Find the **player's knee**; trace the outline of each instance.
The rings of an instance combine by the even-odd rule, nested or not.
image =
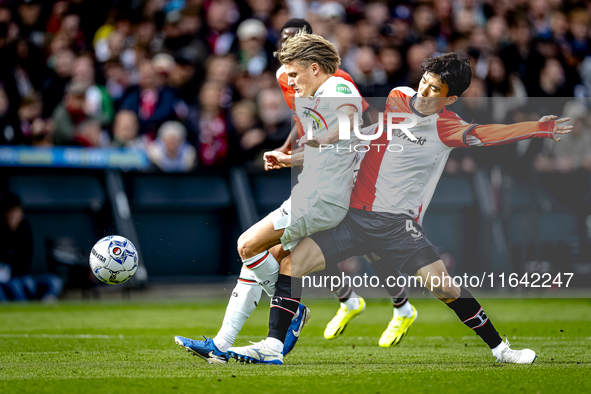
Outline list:
[[[258,253],[256,249],[256,243],[254,238],[247,232],[244,232],[239,238],[237,244],[237,249],[240,256],[243,260],[254,256]]]

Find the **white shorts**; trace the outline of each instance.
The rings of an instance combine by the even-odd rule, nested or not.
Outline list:
[[[302,239],[317,232],[336,227],[344,218],[347,214],[348,210],[339,206],[318,198],[314,199],[301,199],[297,204],[293,203],[291,197],[277,209],[270,214],[275,230],[285,229],[280,241],[284,249],[292,251]]]

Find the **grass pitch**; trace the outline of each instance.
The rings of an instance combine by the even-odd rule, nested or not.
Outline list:
[[[454,313],[435,299],[413,300],[420,314],[409,334],[397,348],[383,349],[376,344],[391,317],[392,307],[386,300],[369,300],[366,312],[351,323],[342,337],[328,342],[322,336],[325,325],[336,312],[336,303],[331,300],[307,300],[313,314],[310,323],[303,331],[300,342],[283,366],[247,365],[232,363],[220,366],[212,366],[180,349],[173,341],[174,334],[192,337],[215,335],[223,317],[227,300],[212,300],[145,302],[63,303],[51,306],[33,304],[0,306],[0,393],[79,393],[102,392],[119,393],[240,392],[275,393],[279,392],[306,393],[466,393],[500,392],[523,393],[591,393],[591,300],[542,300],[538,299],[508,300],[483,299],[482,304],[501,334],[507,336],[515,348],[530,347],[539,354],[536,363],[530,366],[497,364],[483,342],[458,321]],[[248,321],[236,344],[241,345],[263,338],[267,330],[268,300],[262,300],[261,305]]]

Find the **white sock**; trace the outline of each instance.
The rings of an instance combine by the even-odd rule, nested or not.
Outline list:
[[[398,307],[394,307],[394,317],[405,317],[409,318],[412,317],[413,313],[412,305],[407,300],[402,306]]]
[[[498,346],[492,349],[491,350],[493,354],[494,357],[497,358],[500,356],[501,351],[508,347],[505,342],[501,342]]]
[[[237,284],[233,291],[227,306],[222,326],[213,341],[220,351],[226,351],[232,346],[239,332],[250,315],[255,309],[261,297],[262,290],[251,271],[243,267],[240,274]]]
[[[252,272],[260,286],[261,286],[270,297],[274,296],[275,288],[275,284],[277,281],[279,273],[279,265],[273,256],[269,251],[265,251],[255,256],[244,260],[243,259],[243,264]]]
[[[213,337],[213,341],[215,345],[220,351],[225,352],[232,347],[233,343],[231,343],[224,339],[219,336]]]
[[[342,302],[349,310],[354,310],[359,308],[360,306],[359,296],[353,291],[352,290],[349,297],[346,301]]]
[[[275,338],[269,337],[265,338],[265,343],[267,347],[273,350],[281,353],[283,351],[284,345],[281,341]]]

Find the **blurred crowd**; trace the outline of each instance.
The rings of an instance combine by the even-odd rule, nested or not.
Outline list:
[[[391,89],[398,86],[416,87],[422,74],[420,63],[433,53],[454,51],[466,54],[473,65],[474,79],[465,96],[472,98],[489,97],[493,99],[463,101],[463,115],[466,121],[506,123],[542,117],[539,107],[528,105],[528,97],[569,98],[552,112],[575,117],[576,131],[558,147],[539,145],[531,156],[530,164],[540,171],[570,171],[580,168],[591,169],[591,128],[588,112],[591,89],[591,3],[571,0],[445,0],[423,1],[189,0],[0,0],[0,144],[44,146],[123,147],[145,150],[155,166],[163,171],[188,171],[194,168],[222,167],[260,160],[262,151],[280,146],[289,134],[291,117],[276,80],[277,61],[272,54],[279,44],[281,27],[291,18],[306,18],[315,32],[336,44],[342,57],[341,68],[350,73],[364,97],[386,97]],[[476,165],[470,153],[459,153],[450,160],[447,172],[472,171]],[[515,158],[532,147],[513,148]]]

